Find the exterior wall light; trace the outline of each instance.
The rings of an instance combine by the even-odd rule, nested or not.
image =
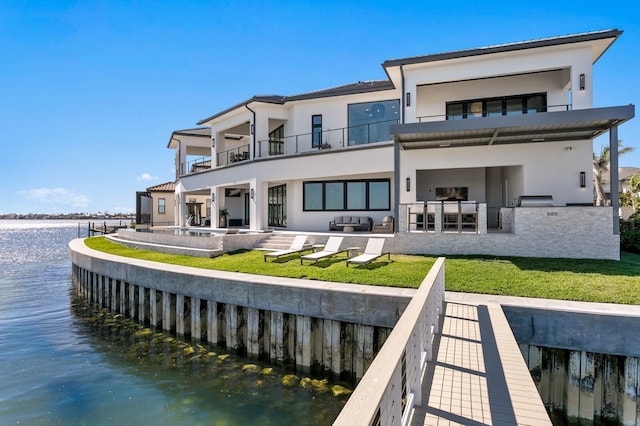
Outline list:
[[[409,192],[410,190],[410,179],[408,176],[406,179],[406,191]]]
[[[586,186],[586,175],[584,171],[581,171],[579,176],[580,182],[580,186],[581,188],[585,188]]]
[[[406,94],[406,106],[409,107],[411,106],[411,94],[412,93],[408,92]]]
[[[580,91],[584,91],[585,89],[585,74],[580,74],[579,79],[579,87]]]
[[[250,197],[251,199],[255,199],[255,192],[253,188],[251,188],[250,193]]]
[[[254,130],[255,130],[254,124],[251,124],[250,127],[250,134],[254,135],[252,134],[254,134]]]

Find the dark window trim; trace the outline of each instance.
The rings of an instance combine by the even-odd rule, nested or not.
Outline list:
[[[475,102],[482,102],[482,117],[487,117],[487,102],[500,100],[502,103],[502,115],[507,115],[507,101],[517,99],[521,100],[522,110],[522,114],[528,114],[528,100],[533,97],[538,96],[542,96],[544,103],[544,111],[536,111],[539,112],[545,112],[547,107],[547,92],[541,92],[539,93],[534,93],[515,95],[497,97],[469,99],[465,100],[446,102],[445,107],[445,111],[446,119],[449,120],[449,107],[455,105],[462,105],[462,119],[468,119],[469,112],[467,108],[468,105]]]
[[[164,198],[158,198],[158,214],[166,214],[166,199]],[[161,203],[162,200],[162,205]],[[162,206],[162,210],[161,208]]]
[[[303,181],[303,194],[302,203],[303,211],[313,212],[332,211],[389,211],[391,208],[391,179],[380,178],[382,179],[366,179],[344,180],[309,181]],[[357,183],[360,182],[365,182],[365,209],[346,209],[348,193],[347,188],[347,183]],[[369,197],[370,191],[369,184],[373,182],[383,182],[387,183],[389,187],[387,203],[387,208],[378,208],[374,209],[370,208],[370,201]],[[343,195],[343,203],[344,209],[326,209],[326,183],[337,183],[342,182],[344,186]],[[306,184],[322,184],[322,209],[309,209],[305,208],[306,192]]]
[[[282,124],[273,130],[269,134],[269,155],[278,155],[284,153],[284,124]]]
[[[318,148],[322,146],[322,124],[323,120],[322,118],[322,114],[316,114],[312,115],[311,122],[312,144],[312,148]],[[319,118],[319,124],[315,124],[315,118]],[[317,142],[316,140],[316,135],[319,135]]]

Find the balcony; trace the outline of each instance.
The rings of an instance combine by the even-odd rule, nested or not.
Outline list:
[[[419,116],[415,118],[418,123],[427,122],[443,121],[452,120],[467,120],[508,115],[522,115],[524,112],[509,112],[511,113],[493,114],[487,115],[478,113],[478,115],[469,115],[467,118],[460,115],[443,115]],[[560,105],[547,105],[544,110],[527,110],[527,114],[532,114],[546,112],[550,112],[571,111],[571,104],[562,104]]]
[[[322,130],[321,132],[307,133],[258,141],[254,158],[266,158],[284,155],[291,155],[354,146],[364,145],[392,140],[390,133],[390,126],[398,124],[398,120],[384,121],[342,128]],[[246,144],[216,153],[216,166],[212,166],[212,156],[202,157],[180,163],[180,175],[191,174],[212,169],[212,167],[222,167],[242,162],[249,162],[252,158],[250,154],[251,148],[250,144]]]
[[[195,173],[211,169],[211,156],[207,156],[205,157],[201,157],[181,163],[180,166],[179,175],[183,175],[188,174]]]
[[[235,163],[241,162],[248,161],[250,157],[249,152],[250,148],[249,144],[237,147],[217,153],[217,159],[216,166],[219,167],[224,166]]]
[[[320,132],[312,132],[257,141],[257,149],[256,158],[264,158],[272,156],[303,153],[335,148],[342,148],[348,146],[364,145],[379,142],[391,140],[389,129],[391,125],[399,123],[398,119],[378,122],[355,126],[323,130]]]

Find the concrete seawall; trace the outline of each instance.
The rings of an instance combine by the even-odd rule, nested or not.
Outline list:
[[[293,365],[300,371],[317,370],[344,375],[357,379],[361,378],[416,290],[278,278],[198,269],[118,257],[88,249],[82,240],[74,240],[69,244],[75,290],[86,298],[111,310],[194,339],[201,339],[213,344],[221,344],[241,354]]]

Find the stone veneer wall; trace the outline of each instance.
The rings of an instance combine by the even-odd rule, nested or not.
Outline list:
[[[417,231],[407,232],[406,205],[401,205],[399,215],[399,232],[387,248],[396,253],[442,255],[468,255],[472,254],[506,256],[569,258],[595,258],[619,260],[620,252],[620,235],[613,235],[613,213],[611,208],[601,207],[529,207],[513,208],[512,221],[513,233],[496,231],[485,234],[465,233],[436,233]]]

